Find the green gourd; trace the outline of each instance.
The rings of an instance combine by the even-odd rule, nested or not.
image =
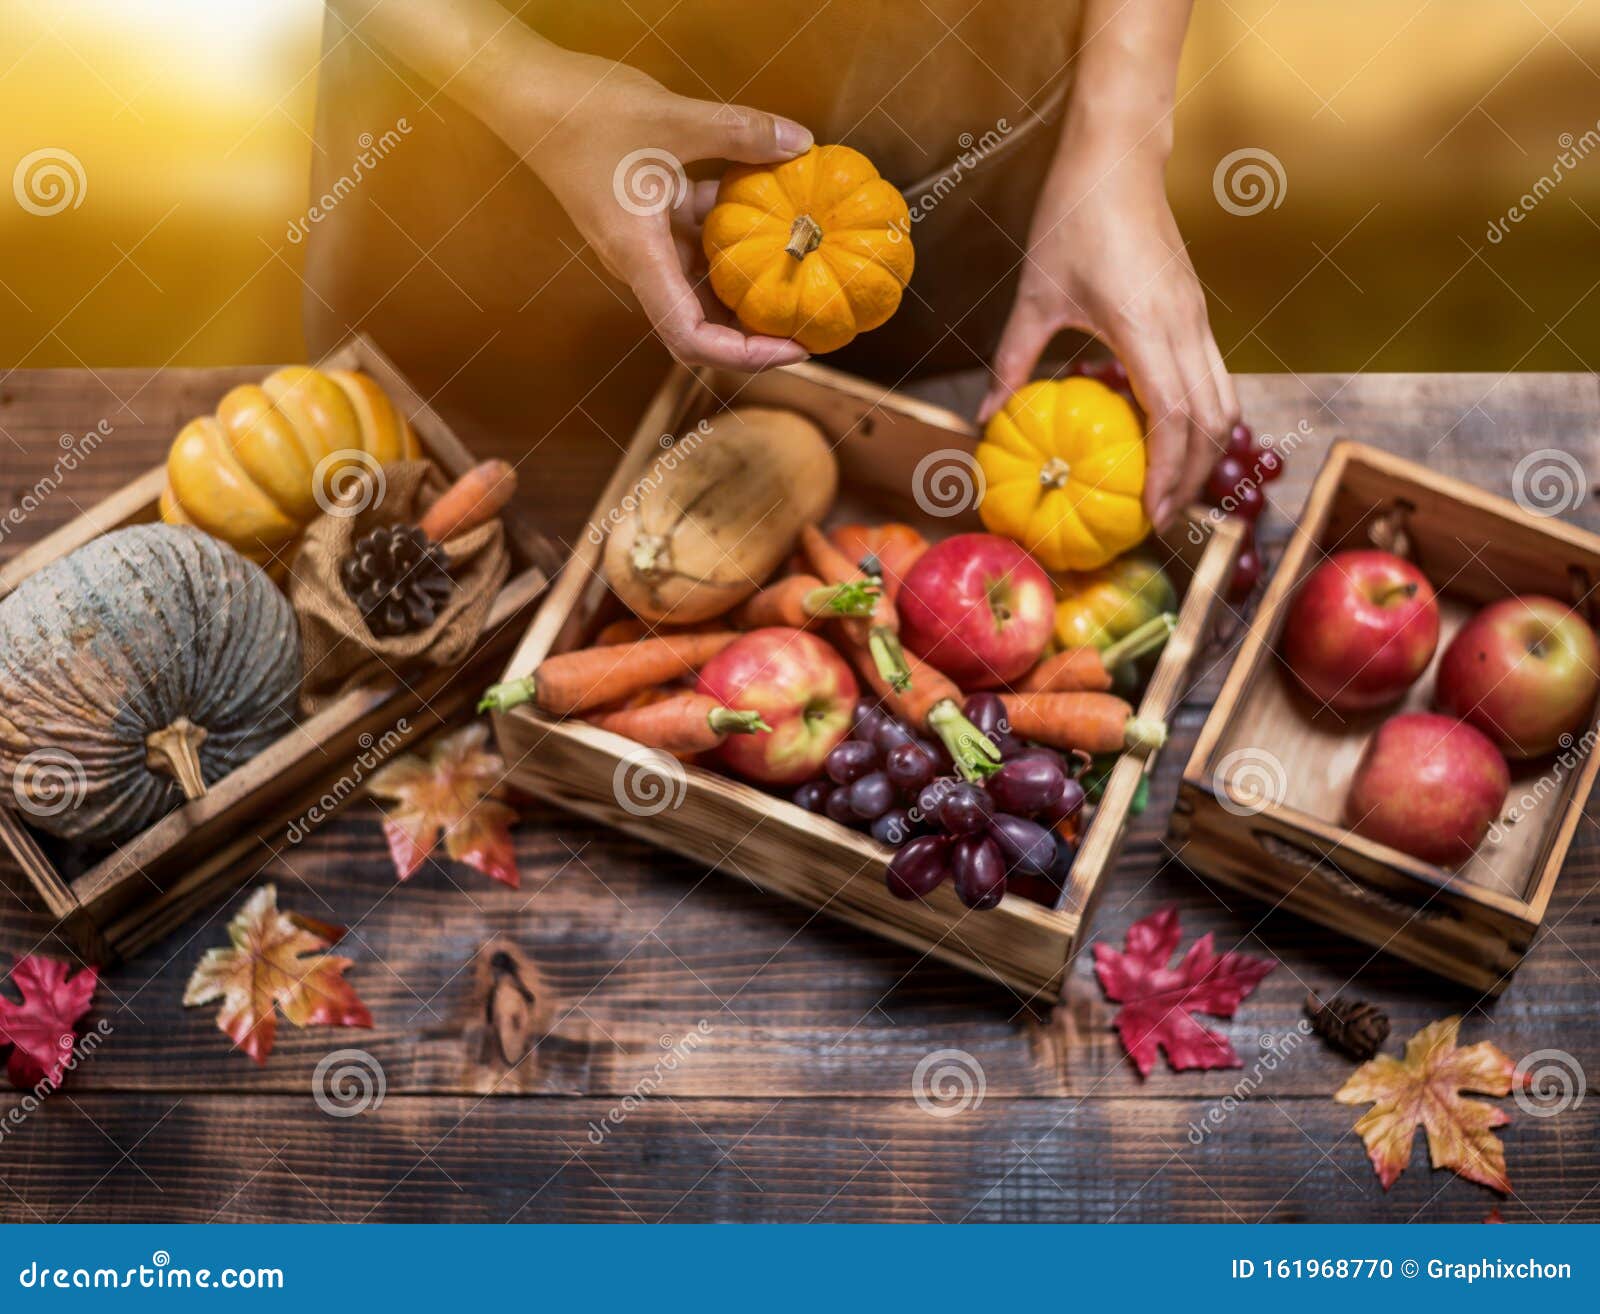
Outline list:
[[[34,573],[0,602],[0,790],[0,803],[17,809],[30,825],[71,840],[111,844],[130,837],[205,790],[290,729],[301,676],[300,640],[293,608],[263,572],[233,549],[196,529],[150,523],[110,532]]]

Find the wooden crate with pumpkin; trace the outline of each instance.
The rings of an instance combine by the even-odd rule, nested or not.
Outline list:
[[[999,444],[976,451],[978,434],[958,415],[809,363],[756,376],[675,368],[668,376],[496,691],[495,729],[513,781],[522,789],[940,959],[1007,983],[1028,999],[1052,997],[1086,933],[1095,898],[1113,867],[1165,719],[1177,704],[1228,586],[1242,537],[1238,524],[1197,514],[1110,567],[1086,545],[1095,531],[1129,549],[1141,539],[1142,442],[1133,412],[1121,398],[1088,379],[1038,385],[1013,399]],[[927,772],[955,778],[966,760],[993,802],[996,775],[973,741],[993,737],[1016,778],[1023,729],[1068,751],[1039,755],[1060,765],[1076,745],[1107,754],[1099,799],[1048,825],[1050,857],[1005,848],[998,883],[971,863],[948,878],[904,859],[937,818],[918,817],[914,770],[882,797],[892,755],[910,741],[939,756]],[[1073,654],[1056,658],[1056,669],[1075,670],[1057,726],[1022,694],[1006,694],[1018,731],[984,715],[996,688],[1028,685],[1058,618],[1073,638]],[[1031,522],[1043,469],[1047,486],[1104,472],[1138,450],[1134,479],[1103,492],[1104,519],[1065,524],[1054,507]],[[1152,621],[1169,639],[1147,666],[1136,708],[1116,699],[1099,647]],[[1047,573],[999,525],[1060,566],[1102,564],[1086,576],[1062,572],[1060,616]],[[880,739],[869,745],[850,705],[860,691]],[[897,693],[885,672],[904,649],[912,687]],[[994,609],[959,615],[955,597],[991,599]],[[757,712],[770,732],[717,717]],[[966,622],[997,629],[1003,642],[989,647]],[[948,868],[955,839],[933,837]],[[889,834],[888,814],[909,818],[904,833]],[[833,795],[864,796],[851,816]]]
[[[293,366],[231,391],[179,435],[166,462],[0,567],[0,775],[9,782],[0,806],[0,838],[86,957],[102,962],[145,945],[215,897],[229,873],[241,878],[295,840],[295,819],[330,811],[354,789],[325,794],[463,708],[503,661],[549,577],[550,546],[514,512],[501,512],[510,573],[489,599],[478,640],[459,663],[388,671],[330,696],[310,715],[296,707],[303,674],[296,617],[280,584],[300,535],[365,473],[379,480],[392,461],[426,457],[449,479],[468,475],[478,463],[373,344],[358,336],[313,369]],[[425,633],[448,585],[430,596],[408,586],[390,596]]]

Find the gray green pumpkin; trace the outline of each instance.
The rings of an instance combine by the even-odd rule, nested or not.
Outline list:
[[[0,781],[10,784],[4,801],[40,829],[69,839],[111,843],[128,838],[213,784],[290,729],[301,673],[299,635],[292,607],[262,571],[232,548],[193,528],[154,524],[112,531],[36,572],[0,602]]]

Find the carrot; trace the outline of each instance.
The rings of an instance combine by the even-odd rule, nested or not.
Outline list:
[[[418,524],[424,534],[435,543],[441,543],[452,537],[483,525],[497,516],[509,502],[516,489],[517,477],[514,468],[505,460],[490,460],[480,464],[458,479],[426,512]]]
[[[852,640],[868,649],[878,670],[896,690],[902,691],[909,687],[912,678],[898,638],[898,617],[893,602],[883,590],[881,577],[864,576],[854,563],[814,525],[805,525],[801,532],[801,544],[814,570],[826,584],[840,585],[858,582],[864,579],[876,579],[880,589],[870,616],[842,622],[842,627]]]
[[[1076,749],[1091,753],[1118,752],[1126,749],[1144,753],[1158,748],[1165,742],[1167,730],[1164,722],[1134,717],[1132,708],[1125,700],[1103,692],[1001,694],[1013,734],[1061,749]]]
[[[1040,662],[1015,687],[1025,692],[1107,691],[1111,689],[1113,672],[1124,662],[1135,661],[1163,645],[1175,628],[1176,616],[1172,613],[1163,613],[1135,629],[1103,650],[1088,646],[1066,650]]]
[[[584,649],[545,659],[532,675],[491,687],[479,702],[479,710],[505,711],[530,700],[547,715],[567,715],[615,701],[640,688],[675,679],[695,671],[739,636],[735,631],[700,634],[683,634],[646,639],[630,643]]]
[[[862,573],[882,575],[885,591],[892,602],[897,594],[904,577],[929,545],[924,537],[911,526],[901,523],[864,524],[854,523],[836,527],[829,536],[831,542],[856,562]]]
[[[630,615],[610,622],[597,633],[593,640],[593,646],[606,646],[635,641],[649,636],[649,627],[642,621]]]
[[[603,729],[626,736],[650,747],[677,754],[704,752],[719,746],[729,734],[744,734],[771,731],[758,712],[729,709],[713,698],[699,693],[685,692],[641,707],[611,712],[593,718],[593,723]]]
[[[960,705],[961,691],[953,682],[910,650],[902,650],[911,677],[908,688],[898,689],[878,668],[869,649],[859,644],[850,644],[848,651],[866,681],[884,700],[898,718],[914,726],[924,727],[944,743],[962,776],[974,782],[998,769],[1001,760],[998,747],[963,714]]]
[[[826,586],[813,575],[793,574],[751,596],[734,614],[733,623],[741,629],[781,626],[804,629],[820,618],[858,617],[871,614],[879,587],[868,579]]]

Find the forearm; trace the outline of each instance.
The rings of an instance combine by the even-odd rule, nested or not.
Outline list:
[[[331,9],[362,41],[378,46],[479,119],[521,155],[527,155],[596,82],[595,60],[562,49],[532,31],[497,0],[330,0]]]
[[[1113,165],[1131,156],[1145,158],[1162,169],[1172,149],[1172,121],[1179,61],[1192,7],[1192,0],[1086,0],[1074,75],[1059,148],[1060,152]]]

